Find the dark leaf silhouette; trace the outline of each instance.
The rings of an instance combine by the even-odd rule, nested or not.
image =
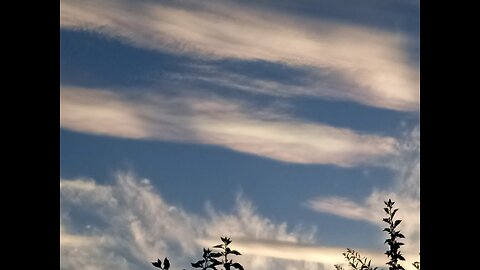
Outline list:
[[[218,253],[217,252],[213,253],[210,253],[210,256],[214,258],[221,257],[222,255],[222,253]]]
[[[164,265],[163,269],[166,270],[168,270],[170,266],[170,263],[168,259],[167,258],[166,256],[164,260]]]
[[[401,222],[403,220],[396,220],[393,226],[394,228],[398,226]]]
[[[230,266],[232,266],[240,270],[244,270],[243,266],[238,263],[234,263]]]
[[[225,237],[221,237],[221,240],[226,244],[224,245],[228,245],[232,242],[230,238]]]
[[[217,260],[212,258],[210,261],[212,264],[212,265],[216,265],[214,266],[219,265],[223,263]]]
[[[157,262],[152,262],[153,266],[157,267],[158,268],[162,268],[162,263],[160,259],[159,258]]]
[[[241,255],[238,251],[234,250],[231,250],[229,253],[236,255]]]

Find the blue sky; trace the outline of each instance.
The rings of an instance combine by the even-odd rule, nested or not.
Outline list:
[[[201,248],[217,243],[220,236],[229,235],[243,255],[239,259],[246,269],[334,269],[333,263],[345,263],[341,253],[349,246],[382,265],[385,261],[382,229],[383,201],[391,198],[396,201],[403,219],[401,230],[407,237],[404,252],[413,263],[419,257],[419,6],[417,1],[191,1],[78,1],[62,0],[60,11],[60,133],[61,269],[153,269],[149,261],[168,256],[174,268],[188,267],[200,254]]]

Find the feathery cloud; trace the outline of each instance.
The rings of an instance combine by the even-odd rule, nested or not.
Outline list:
[[[90,179],[60,180],[61,218],[60,244],[62,269],[107,269],[111,267],[118,269],[151,269],[150,262],[159,257],[167,256],[171,259],[172,267],[177,268],[188,265],[201,255],[201,248],[217,244],[219,236],[226,235],[234,240],[233,246],[244,255],[235,258],[247,269],[309,269],[314,270],[333,269],[333,264],[344,263],[343,248],[315,245],[313,238],[316,230],[289,230],[286,223],[276,224],[256,212],[253,204],[242,197],[238,197],[234,211],[230,213],[217,212],[212,206],[203,216],[189,213],[181,208],[170,204],[163,199],[148,182],[141,181],[131,174],[118,173],[115,182],[109,185],[101,185]],[[358,250],[363,255],[375,259],[383,254],[370,250]],[[81,219],[79,213],[89,213]]]
[[[311,239],[310,233],[288,232],[285,224],[278,225],[257,214],[248,202],[243,199],[237,200],[237,208],[233,214],[223,214],[215,215],[211,212],[203,217],[185,212],[181,208],[170,205],[154,192],[150,184],[142,183],[131,174],[118,174],[115,183],[111,185],[100,185],[91,180],[60,180],[61,202],[61,267],[67,269],[105,269],[108,265],[118,267],[118,269],[150,269],[149,260],[153,260],[160,256],[169,256],[174,266],[187,265],[201,255],[202,239],[219,238],[220,234],[235,238],[249,239],[242,242],[247,244],[260,239],[266,239],[298,243],[302,239]],[[238,258],[247,268],[272,269],[267,267],[279,264],[269,257],[245,255]],[[79,225],[80,220],[74,220],[83,211],[90,215],[80,221],[89,222],[88,227]],[[302,269],[304,262],[287,262],[286,264],[293,269]],[[311,269],[322,269],[318,266]]]
[[[281,63],[301,67],[309,67],[313,74],[333,73],[337,79],[330,82],[318,79],[314,89],[302,94],[354,101],[366,105],[404,111],[417,111],[419,104],[419,65],[410,59],[407,53],[408,38],[398,33],[392,33],[382,30],[320,19],[306,19],[272,10],[256,10],[251,7],[227,1],[215,1],[198,3],[193,1],[163,2],[137,1],[133,4],[125,1],[80,1],[62,0],[61,5],[60,23],[62,28],[68,29],[92,31],[118,39],[137,47],[188,55],[205,59],[219,59],[228,58],[251,61],[258,60]]]
[[[234,241],[234,247],[244,255],[235,258],[247,269],[305,269],[314,270],[333,269],[333,265],[346,262],[341,254],[346,250],[342,247],[315,245],[314,237],[315,229],[289,230],[286,223],[275,224],[267,218],[257,213],[253,204],[241,196],[237,197],[234,211],[230,213],[222,213],[209,206],[203,215],[190,213],[165,201],[148,181],[142,181],[130,173],[118,173],[115,182],[108,185],[101,185],[90,179],[60,180],[60,201],[61,205],[60,226],[60,269],[106,269],[111,266],[117,269],[151,269],[150,262],[158,257],[169,256],[173,268],[179,268],[189,264],[200,256],[202,247],[208,247],[218,243],[220,236],[230,236]],[[380,264],[385,260],[382,251],[358,249],[361,254]],[[416,258],[415,253],[404,252],[407,259]],[[410,269],[408,264],[405,269]]]
[[[284,114],[254,107],[241,103],[212,96],[207,99],[203,97],[183,96],[170,97],[157,94],[122,94],[106,90],[88,89],[64,86],[61,91],[61,127],[75,131],[126,138],[159,140],[217,145],[237,151],[288,162],[311,164],[332,164],[340,166],[353,166],[366,163],[374,164],[378,159],[395,155],[395,138],[360,134],[345,128],[337,128],[317,123],[312,123],[294,119]]]

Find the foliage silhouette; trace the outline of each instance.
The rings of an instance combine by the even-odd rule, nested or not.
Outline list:
[[[353,269],[364,270],[376,270],[377,268],[378,267],[373,268],[369,265],[371,265],[371,260],[369,260],[365,257],[361,257],[360,254],[353,250],[354,249],[347,248],[347,252],[342,253],[347,260],[349,264]],[[333,265],[335,266],[337,270],[343,270],[343,268],[339,265]]]
[[[389,248],[384,254],[390,259],[385,264],[389,266],[388,270],[406,270],[400,265],[399,261],[405,261],[405,257],[401,254],[400,247],[405,244],[398,240],[406,237],[397,229],[402,220],[395,219],[395,215],[399,209],[392,206],[396,203],[390,199],[384,202],[386,206],[384,210],[387,215],[383,220],[389,225],[382,230],[388,233],[388,237],[383,244],[388,244]],[[229,254],[238,255],[242,254],[236,250],[232,250],[229,246],[232,242],[231,238],[221,237],[222,243],[211,247],[214,249],[220,249],[220,251],[215,252],[209,248],[203,250],[202,259],[190,264],[192,267],[204,270],[212,269],[213,270],[221,270],[216,267],[223,266],[223,270],[232,270],[232,268],[240,270],[244,270],[242,265],[228,258]],[[371,260],[362,256],[353,249],[347,248],[346,252],[342,253],[351,268],[355,270],[378,270],[378,267],[371,267]],[[162,268],[162,261],[158,258],[157,262],[152,262],[153,266],[164,270],[168,270],[170,266],[169,260],[165,257]],[[416,269],[420,270],[420,262],[417,261],[412,264]],[[344,270],[343,265],[335,264],[336,270]]]
[[[203,249],[204,254],[203,255],[203,259],[191,264],[195,268],[200,268],[203,270],[210,268],[216,270],[218,265],[222,265],[225,270],[229,270],[233,267],[240,270],[244,270],[242,265],[238,263],[233,263],[233,261],[228,259],[228,255],[231,254],[238,255],[242,255],[238,251],[229,249],[228,245],[232,242],[230,238],[224,237],[220,237],[223,243],[213,246],[213,248],[222,249],[222,251],[218,252],[213,252],[209,249]],[[216,260],[220,257],[224,258],[220,260]]]
[[[170,263],[166,256],[163,263],[164,266],[162,268],[162,262],[159,258],[157,261],[158,262],[152,262],[152,264],[156,267],[164,270],[168,270],[170,266]]]
[[[397,240],[406,237],[396,228],[402,221],[394,218],[399,208],[392,209],[395,202],[390,199],[388,201],[384,201],[385,206],[384,210],[388,217],[383,218],[383,221],[389,225],[383,229],[389,236],[384,243],[389,245],[389,249],[384,253],[390,260],[385,264],[389,266],[389,270],[405,270],[403,266],[400,265],[399,261],[406,261],[399,248],[405,244]],[[369,260],[365,257],[362,257],[352,249],[347,248],[347,252],[342,253],[348,262],[350,267],[355,270],[375,270],[379,267],[371,268],[371,260]],[[412,264],[416,269],[420,270],[420,262],[417,261]],[[344,270],[341,265],[334,265],[337,270]]]
[[[218,252],[214,252],[208,248],[206,250],[204,247],[203,252],[202,259],[194,263],[190,263],[192,267],[197,268],[204,270],[210,269],[215,270],[221,270],[216,267],[223,266],[223,270],[230,270],[233,268],[240,270],[244,270],[243,266],[237,262],[233,262],[233,260],[228,258],[229,254],[237,255],[237,256],[242,254],[236,250],[232,250],[228,245],[233,241],[229,238],[225,237],[221,237],[222,243],[214,246],[211,248],[220,249],[222,250]],[[163,269],[162,267],[162,263],[160,259],[156,262],[151,262],[154,266],[161,269],[166,270],[170,267],[170,261],[165,257]]]
[[[384,253],[391,259],[387,263],[389,266],[389,270],[404,270],[404,268],[399,264],[399,260],[405,261],[405,259],[399,250],[401,246],[405,244],[396,240],[400,238],[405,238],[405,236],[395,229],[401,222],[401,220],[395,220],[394,217],[399,208],[393,209],[394,202],[389,199],[388,201],[384,202],[387,207],[384,208],[384,210],[388,216],[382,220],[390,226],[383,229],[389,234],[390,238],[388,238],[384,241],[389,245],[389,248],[391,248]]]

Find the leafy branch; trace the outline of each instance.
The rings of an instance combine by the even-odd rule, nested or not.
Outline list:
[[[387,207],[384,208],[384,210],[388,216],[382,220],[387,223],[388,223],[388,227],[383,229],[388,233],[390,237],[385,240],[385,243],[389,245],[389,249],[384,253],[391,259],[385,264],[389,265],[389,270],[404,270],[404,268],[399,264],[398,260],[405,261],[405,259],[401,253],[399,249],[404,243],[398,241],[397,239],[406,237],[398,230],[396,230],[397,226],[401,223],[402,220],[395,220],[394,217],[399,208],[393,209],[394,202],[390,199],[384,202]]]
[[[167,257],[166,256],[163,262],[163,268],[162,266],[162,262],[159,258],[157,261],[158,262],[152,262],[152,264],[156,267],[164,270],[168,270],[170,266],[170,263]]]
[[[389,265],[389,270],[406,270],[400,265],[399,261],[406,261],[400,251],[400,247],[405,244],[397,240],[405,237],[397,228],[401,221],[394,218],[399,208],[393,208],[394,202],[390,199],[384,202],[386,206],[384,210],[388,217],[383,218],[383,221],[389,225],[382,230],[388,233],[388,237],[385,241],[385,244],[388,244],[389,248],[385,253],[390,260],[385,264]],[[361,257],[357,252],[352,249],[347,248],[347,252],[342,253],[348,262],[348,265],[355,270],[376,270],[378,267],[372,268],[371,265],[371,260],[369,260],[365,257]],[[416,269],[420,270],[420,262],[415,262],[412,264]],[[334,265],[337,270],[344,270],[342,266],[338,264]]]
[[[213,248],[222,249],[222,251],[218,252],[213,252],[209,249],[204,249],[203,259],[191,264],[195,268],[200,268],[203,270],[210,268],[214,270],[217,270],[216,266],[222,265],[225,270],[229,270],[233,267],[239,270],[244,270],[243,266],[240,264],[228,259],[228,254],[238,255],[242,255],[238,251],[230,249],[228,245],[232,242],[230,238],[224,237],[220,237],[223,243],[213,246]],[[224,257],[220,260],[216,259],[216,258]]]
[[[348,263],[353,269],[358,270],[376,270],[377,268],[378,267],[372,268],[371,265],[371,260],[369,260],[365,257],[361,257],[359,253],[352,249],[348,248],[347,247],[347,252],[342,253],[343,256],[347,259]],[[338,265],[333,265],[335,266],[337,270],[343,270],[342,266]]]

